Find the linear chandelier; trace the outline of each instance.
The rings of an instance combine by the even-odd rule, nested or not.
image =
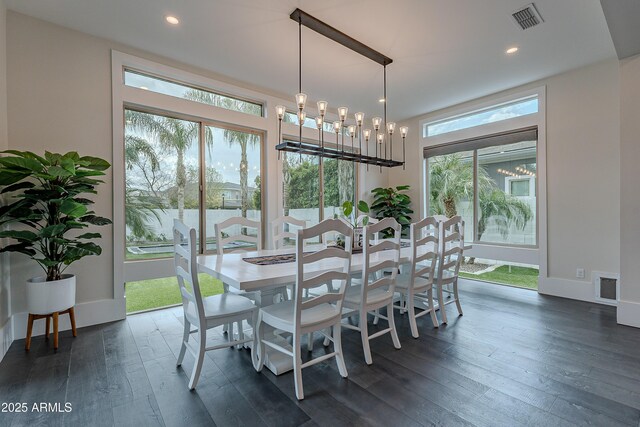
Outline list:
[[[282,140],[282,123],[287,109],[281,105],[275,106],[278,120],[278,141],[277,150],[308,155],[316,155],[320,157],[352,161],[380,167],[388,167],[405,166],[405,142],[409,127],[403,126],[399,130],[402,141],[402,161],[393,159],[393,136],[396,130],[396,123],[387,121],[386,65],[393,63],[391,59],[303,11],[296,8],[289,17],[299,24],[299,93],[295,95],[299,128],[299,141]],[[364,129],[364,113],[358,111],[354,115],[354,124],[348,124],[348,107],[338,107],[338,120],[332,123],[332,128],[335,134],[335,148],[325,144],[324,127],[328,105],[326,101],[317,101],[318,115],[315,119],[318,132],[318,144],[302,141],[302,130],[306,117],[305,109],[307,96],[302,90],[302,29],[303,25],[348,48],[376,62],[383,66],[383,97],[380,101],[383,105],[383,117],[373,117],[372,122],[372,130],[368,128]],[[350,147],[345,151],[345,133],[350,139]],[[370,151],[370,142],[373,142],[374,148]],[[356,152],[355,140],[358,144]],[[363,153],[363,138],[365,149]]]

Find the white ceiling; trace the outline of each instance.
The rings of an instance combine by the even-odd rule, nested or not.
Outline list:
[[[288,15],[298,7],[392,58],[395,62],[388,66],[389,119],[406,118],[522,84],[614,56],[615,51],[599,0],[535,0],[536,5],[546,23],[526,31],[519,30],[510,19],[510,14],[531,0],[522,0],[188,0],[6,0],[10,9],[67,27],[106,38],[232,77],[283,94],[297,93],[297,25]],[[325,98],[334,107],[345,104],[355,111],[378,114],[381,107],[377,102],[382,93],[382,67],[375,63],[303,27],[303,90],[314,100]],[[163,21],[166,14],[176,15],[181,22],[176,28]],[[516,55],[508,56],[503,52],[514,44],[521,49]]]

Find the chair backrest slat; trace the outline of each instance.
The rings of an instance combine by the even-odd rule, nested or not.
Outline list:
[[[295,239],[298,235],[291,229],[291,225],[298,228],[306,228],[306,221],[297,219],[290,216],[282,216],[273,221],[271,225],[272,227],[272,249],[278,249],[282,247],[287,239]]]
[[[363,230],[363,237],[364,247],[363,251],[364,263],[362,275],[361,300],[365,305],[368,300],[368,294],[374,290],[379,289],[383,289],[387,292],[390,299],[393,297],[400,258],[401,240],[401,225],[393,218],[385,218],[374,224],[365,226]],[[393,237],[379,242],[376,237],[381,231],[387,229],[393,230]],[[391,259],[387,258],[380,261],[374,260],[374,255],[384,252],[392,257]],[[370,244],[371,240],[376,243]]]
[[[465,225],[461,216],[457,215],[442,222],[441,225],[440,236],[441,242],[440,247],[441,255],[441,259],[438,270],[438,279],[440,283],[450,282],[457,279],[458,273],[463,260],[464,242],[464,231]],[[451,273],[445,277],[444,271]]]
[[[199,327],[204,324],[205,316],[201,292],[199,284],[197,264],[196,234],[195,229],[189,228],[179,220],[175,219],[173,228],[174,242],[174,265],[180,291],[182,298],[184,314],[194,326]],[[195,312],[194,318],[188,309],[189,305],[193,305]]]
[[[215,224],[216,246],[217,254],[221,256],[224,252],[224,246],[229,243],[242,242],[255,244],[257,250],[261,250],[262,246],[262,239],[261,226],[260,222],[241,217],[233,217],[219,223]],[[224,229],[239,227],[241,233],[229,235],[225,237],[223,235]],[[242,234],[242,229],[248,229],[246,228],[255,229],[256,235]],[[241,248],[227,250],[227,252],[245,252],[248,250]]]
[[[298,230],[296,244],[296,261],[297,265],[296,286],[294,294],[295,313],[294,323],[297,330],[301,327],[302,312],[317,306],[326,302],[335,304],[339,314],[341,311],[346,287],[350,281],[351,253],[353,234],[353,229],[345,222],[339,219],[328,219],[314,226]],[[345,237],[345,248],[331,247],[322,249],[312,254],[305,254],[305,245],[307,240],[314,241],[325,233],[338,233]],[[331,281],[335,286],[329,286],[329,292],[319,297],[304,300],[305,290],[326,284]],[[320,267],[317,263],[321,263]]]
[[[435,217],[428,217],[410,225],[411,258],[410,263],[410,285],[415,292],[432,285],[436,276],[437,261],[440,249],[440,223]]]

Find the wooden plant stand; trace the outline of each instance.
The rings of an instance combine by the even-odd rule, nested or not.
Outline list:
[[[65,314],[69,315],[71,324],[73,337],[77,336],[74,311],[74,306],[66,310],[43,315],[39,314],[33,314],[29,313],[28,318],[27,336],[26,337],[25,350],[29,351],[31,343],[31,338],[34,320],[42,319],[46,319],[45,339],[49,339],[50,323],[49,321],[51,317],[53,321],[54,350],[58,350],[58,320],[60,315]]]

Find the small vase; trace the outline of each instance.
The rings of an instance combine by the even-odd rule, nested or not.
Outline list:
[[[363,227],[355,227],[354,230],[352,244],[352,251],[362,251],[363,247],[362,245],[363,235]]]

